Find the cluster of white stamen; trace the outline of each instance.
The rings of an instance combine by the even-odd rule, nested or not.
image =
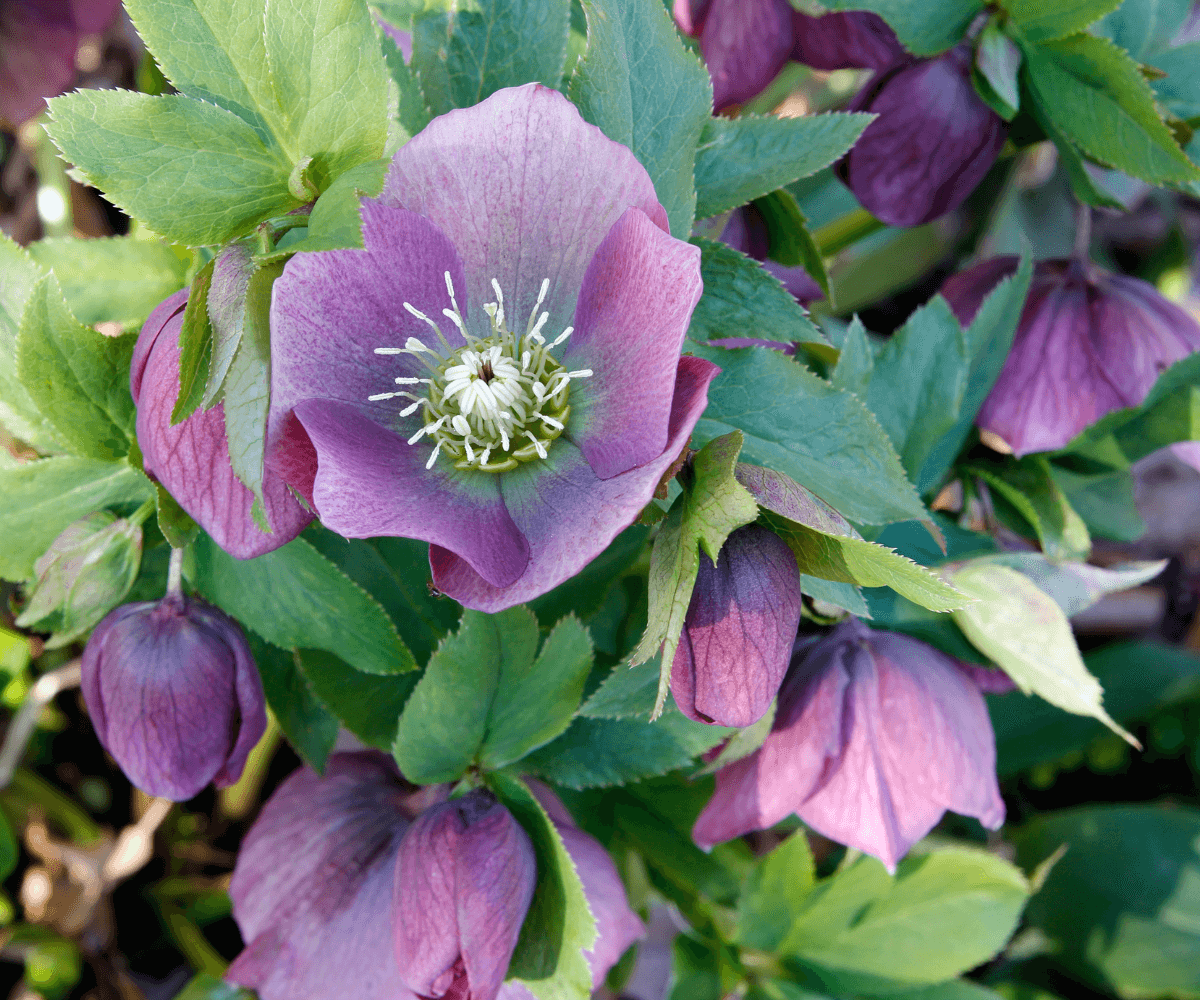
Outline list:
[[[407,389],[368,396],[371,402],[400,397],[413,401],[398,414],[404,418],[423,408],[422,425],[407,441],[412,446],[428,435],[436,444],[425,466],[430,469],[444,450],[458,467],[497,472],[516,467],[520,462],[547,458],[549,445],[563,432],[571,408],[567,403],[570,381],[592,376],[591,369],[569,371],[549,353],[568,339],[574,328],[568,327],[550,344],[541,333],[550,315],[540,311],[549,289],[549,279],[544,280],[523,334],[518,335],[508,330],[502,288],[494,278],[491,283],[497,299],[482,306],[490,321],[491,335],[480,339],[469,333],[457,302],[451,275],[444,273],[452,308],[442,310],[466,342],[465,346],[453,349],[437,323],[406,301],[403,309],[433,329],[440,350],[433,350],[417,337],[407,337],[404,347],[375,348],[376,355],[409,354],[429,368],[429,378],[403,377],[394,379],[399,386],[426,387],[424,396]]]

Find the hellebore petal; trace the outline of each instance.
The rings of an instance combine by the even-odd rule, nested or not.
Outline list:
[[[395,874],[393,927],[396,959],[402,982],[421,998],[450,996],[464,1000],[494,1000],[499,993],[536,885],[536,861],[529,837],[503,805],[481,789],[430,808],[416,820],[400,844]]]
[[[401,838],[422,807],[445,795],[445,787],[417,789],[404,782],[389,759],[376,751],[331,754],[322,778],[306,767],[296,771],[272,794],[241,846],[229,889],[235,918],[247,946],[225,974],[230,982],[256,990],[261,1000],[344,1000],[350,983],[355,1000],[418,1000],[401,982],[392,945],[391,921],[394,873]]]
[[[1131,277],[1112,274],[1094,266],[1066,260],[1038,262],[1011,349],[1000,375],[977,416],[977,425],[998,435],[1019,455],[1061,448],[1092,423],[1113,410],[1141,404],[1160,374],[1173,363],[1200,349],[1200,323],[1148,283]],[[990,259],[949,279],[941,289],[960,321],[969,322],[992,286],[1018,268],[1016,257]]]
[[[721,241],[759,262],[767,272],[776,277],[802,306],[824,298],[824,292],[803,267],[789,267],[768,259],[770,247],[767,225],[758,211],[752,204],[733,210],[720,237]],[[778,342],[762,342],[774,346],[778,346]],[[731,344],[727,346],[746,346]],[[725,338],[731,340],[742,338]]]
[[[264,697],[257,669],[239,626],[218,609],[198,599],[175,594],[158,601],[123,605],[108,614],[91,634],[82,657],[82,692],[98,737],[134,785],[148,793],[181,801],[189,800],[211,781],[223,788],[239,779],[249,753],[266,729]]]
[[[263,482],[264,507],[272,532],[263,532],[251,516],[254,494],[237,479],[230,464],[225,429],[223,404],[196,412],[179,424],[171,425],[171,413],[179,393],[179,343],[186,293],[176,293],[157,307],[143,327],[133,354],[131,369],[131,389],[137,408],[136,430],[146,472],[168,490],[184,510],[202,526],[224,550],[238,558],[250,558],[273,550],[294,539],[313,517],[294,499],[283,480],[268,467]]]
[[[693,720],[745,728],[760,719],[767,711],[787,671],[801,614],[802,599],[797,561],[786,543],[768,529],[750,524],[731,533],[719,554],[717,566],[702,551],[699,571],[671,672],[671,691],[680,709]]]
[[[819,16],[812,16],[793,11],[794,50],[792,58],[813,68],[823,70],[854,68],[884,69],[905,56],[905,51],[893,31],[877,14],[866,12],[828,13]]]
[[[890,868],[951,809],[995,829],[1003,822],[1004,808],[995,777],[995,744],[989,717],[980,690],[952,658],[905,635],[873,631],[854,618],[799,653],[782,687],[773,728],[760,750],[718,771],[716,792],[694,825],[693,838],[704,847],[774,824],[793,811],[814,830],[879,858]]]
[[[836,171],[866,209],[890,226],[914,227],[940,217],[960,205],[989,171],[1008,135],[1006,123],[977,96],[970,78],[971,57],[969,48],[961,45],[934,59],[899,62],[875,76],[851,103],[850,110],[876,113],[879,117],[869,125],[853,148],[836,164]]]

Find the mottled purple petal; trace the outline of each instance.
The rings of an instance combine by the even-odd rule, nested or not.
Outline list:
[[[380,200],[424,215],[450,238],[466,267],[466,288],[459,298],[470,300],[468,323],[482,336],[490,329],[481,305],[493,300],[492,278],[501,284],[509,317],[520,332],[537,298],[543,279],[549,279],[547,334],[556,334],[571,323],[585,271],[601,242],[628,207],[638,207],[665,231],[668,223],[648,175],[629,149],[610,140],[598,129],[584,122],[574,105],[547,87],[532,84],[498,91],[479,104],[442,115],[395,153]]]
[[[184,288],[165,299],[155,307],[143,325],[131,357],[130,384],[131,394],[136,407],[139,400],[146,364],[161,332],[170,320],[185,309],[189,294],[189,288]]]
[[[590,369],[593,374],[575,384],[570,397],[572,412],[568,433],[598,477],[605,480],[655,459],[666,447],[678,361],[692,312],[702,292],[699,248],[670,237],[638,209],[629,209],[606,236],[587,270],[575,315],[575,329],[563,353],[563,362],[569,370]]]
[[[735,467],[735,479],[751,493],[760,506],[789,520],[805,525],[823,533],[853,538],[862,537],[838,511],[787,476],[774,470],[739,462]]]
[[[891,28],[876,14],[868,12],[827,13],[820,16],[811,16],[795,11],[792,16],[795,44],[792,58],[815,69],[832,70],[847,68],[883,69],[904,56],[904,50]]]
[[[713,83],[715,110],[747,102],[766,88],[787,62],[793,46],[792,9],[787,0],[712,0],[699,29],[700,46]]]
[[[975,188],[993,164],[1008,134],[1006,123],[979,98],[970,79],[971,51],[963,45],[935,59],[901,63],[877,75],[852,102],[851,109],[879,114],[835,169],[865,208],[888,225],[905,227],[924,224],[956,208]]]
[[[566,440],[556,441],[545,461],[527,464],[502,476],[504,503],[522,535],[529,541],[530,563],[522,576],[510,586],[491,585],[463,559],[440,545],[431,546],[430,559],[435,586],[467,607],[492,613],[532,599],[576,574],[630,524],[650,500],[661,476],[685,446],[707,402],[707,386],[721,369],[701,359],[685,356],[679,359],[667,446],[660,456],[643,466],[608,480],[599,479],[578,450]]]
[[[671,689],[678,707],[693,720],[743,728],[759,720],[770,706],[787,670],[800,618],[802,596],[796,560],[786,543],[768,529],[751,524],[732,532],[720,551],[716,566],[702,551],[699,571],[671,672]]]
[[[983,694],[1005,694],[1016,690],[1016,685],[1009,676],[1000,669],[991,667],[957,661],[958,668],[971,679]]]

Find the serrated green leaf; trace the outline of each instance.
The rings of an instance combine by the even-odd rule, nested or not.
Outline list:
[[[299,668],[295,654],[265,643],[251,631],[248,636],[268,703],[286,737],[304,761],[318,773],[323,773],[327,758],[334,745],[339,727],[338,720],[316,698],[306,678]]]
[[[353,733],[370,746],[386,751],[391,750],[400,716],[418,681],[418,675],[414,672],[388,676],[366,674],[353,668],[338,656],[323,650],[295,650],[295,664],[311,686],[315,698]]]
[[[362,248],[363,244],[360,212],[362,196],[376,197],[381,191],[389,160],[379,160],[359,165],[339,176],[317,200],[311,212],[305,237],[259,260],[260,264],[275,260],[285,260],[295,253],[348,248]]]
[[[696,152],[695,181],[697,195],[696,216],[707,218],[752,201],[833,163],[851,147],[874,118],[868,114],[831,113],[794,118],[747,116],[735,118],[710,118],[704,127]]]
[[[380,604],[301,538],[251,560],[237,560],[221,550],[207,535],[201,535],[194,545],[194,570],[191,582],[206,599],[230,613],[273,644],[286,649],[319,649],[334,653],[356,669],[370,674],[389,675],[414,670],[416,663]]]
[[[1105,595],[1137,587],[1160,575],[1167,565],[1167,560],[1129,562],[1103,567],[1081,562],[1056,562],[1037,552],[1007,552],[981,558],[975,561],[1007,566],[1025,575],[1054,600],[1068,617],[1074,616],[1094,604]]]
[[[187,419],[202,404],[212,362],[213,334],[207,306],[209,292],[214,271],[215,258],[202,267],[193,280],[183,315],[180,333],[180,361],[179,365],[180,387],[171,415],[171,424],[176,425]]]
[[[1121,6],[1122,0],[1054,0],[1048,3],[1043,0],[1001,0],[1001,6],[1007,11],[1019,28],[1024,38],[1033,43],[1041,43],[1055,40],[1080,32]]]
[[[219,244],[244,233],[261,219],[287,213],[301,203],[287,191],[291,165],[267,148],[251,126],[230,111],[178,95],[156,97],[119,91],[82,90],[53,99],[48,133],[82,179],[103,191],[109,200],[165,238],[196,246]]]
[[[128,382],[129,366],[135,339],[132,335],[109,338],[79,323],[70,313],[54,276],[41,277],[28,299],[19,328],[17,372],[30,398],[53,425],[58,436],[73,454],[112,462],[129,452],[135,412]]]
[[[801,830],[795,832],[759,861],[745,885],[738,901],[736,939],[741,946],[772,952],[783,942],[816,881],[815,863],[805,832]]]
[[[1124,211],[1124,205],[1101,187],[1086,169],[1084,159],[1079,149],[1053,121],[1049,113],[1039,102],[1035,94],[1030,94],[1030,99],[1024,105],[1055,146],[1068,177],[1072,193],[1079,202],[1097,207],[1105,207]]]
[[[420,132],[429,122],[432,116],[418,76],[414,69],[405,63],[403,54],[396,43],[387,32],[382,32],[380,40],[385,63],[398,91],[398,97],[393,119],[395,137],[392,141],[404,142]],[[412,15],[410,14],[407,21],[411,25]]]
[[[649,173],[660,203],[666,208],[672,235],[683,240],[689,234],[695,217],[696,196],[694,177],[697,143],[712,111],[712,86],[707,72],[696,57],[684,47],[666,10],[659,0],[582,0],[588,23],[588,47],[570,82],[569,95],[585,120],[599,127],[610,138],[630,148]]]
[[[880,15],[894,31],[906,49],[918,56],[936,55],[961,41],[972,20],[985,8],[981,0],[948,0],[938,3],[913,3],[908,0],[828,0],[822,5],[832,11],[869,10]]]
[[[1011,122],[1020,106],[1018,74],[1021,60],[1021,52],[1014,42],[998,27],[995,21],[989,21],[982,32],[976,49],[974,67],[983,80],[982,87],[979,80],[975,79],[976,89],[988,104],[1002,117]]]
[[[1002,465],[971,465],[966,471],[981,478],[1017,509],[1035,529],[1046,555],[1056,561],[1086,558],[1091,549],[1090,535],[1083,520],[1073,508],[1051,475],[1049,463],[1043,457],[1034,455],[1019,460],[1011,459]]]
[[[846,329],[840,349],[837,363],[830,377],[830,382],[834,387],[853,393],[862,400],[866,400],[875,365],[875,356],[865,327],[856,314]]]
[[[649,718],[653,711],[659,682],[659,660],[653,656],[647,663],[632,667],[619,663],[596,690],[579,709],[577,714],[582,717],[605,719]]]

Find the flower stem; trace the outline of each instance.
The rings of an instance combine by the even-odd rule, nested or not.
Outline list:
[[[182,591],[182,567],[185,549],[181,548],[172,548],[168,570],[167,595],[179,595]]]
[[[1092,220],[1092,207],[1086,204],[1078,203],[1076,214],[1076,231],[1074,245],[1074,257],[1085,265],[1090,261],[1089,249],[1091,240]]]

